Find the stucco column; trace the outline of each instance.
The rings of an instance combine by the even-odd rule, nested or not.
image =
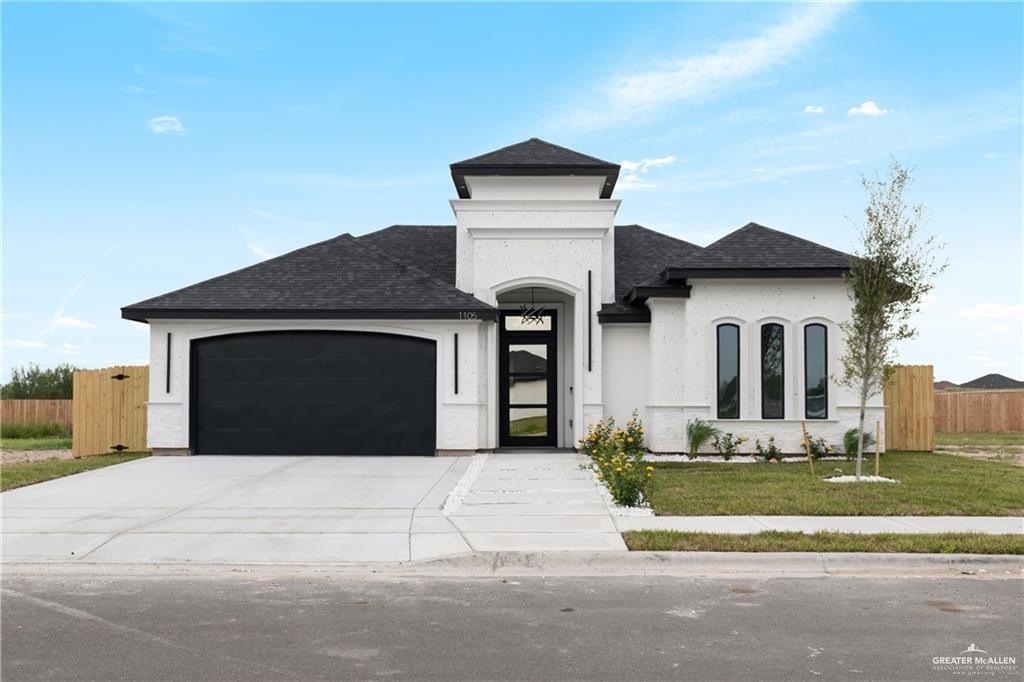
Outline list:
[[[648,359],[649,385],[650,392],[647,413],[647,436],[648,446],[652,451],[662,453],[679,453],[685,450],[685,424],[683,418],[683,409],[685,366],[686,299],[665,298],[648,300],[647,305],[651,312]]]

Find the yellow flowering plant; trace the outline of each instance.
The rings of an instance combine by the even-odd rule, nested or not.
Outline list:
[[[648,491],[655,469],[643,460],[647,451],[644,441],[644,429],[636,411],[623,429],[618,427],[613,418],[603,419],[589,426],[587,433],[580,443],[580,448],[592,461],[583,467],[595,472],[597,478],[605,484],[616,503],[625,506],[640,506]]]

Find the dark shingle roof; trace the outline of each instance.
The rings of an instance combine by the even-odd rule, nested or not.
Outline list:
[[[988,389],[1013,389],[1024,388],[1024,382],[1015,380],[1007,376],[995,373],[991,373],[975,379],[961,384],[959,388]]]
[[[623,300],[632,288],[656,278],[665,268],[685,261],[702,253],[703,249],[696,245],[638,225],[615,226],[615,297],[617,301]]]
[[[682,262],[673,264],[677,268],[688,271],[719,270],[757,270],[818,269],[848,269],[850,255],[807,240],[754,223],[750,223],[720,239]]]
[[[411,263],[444,282],[454,285],[456,277],[456,233],[453,225],[393,225],[386,228],[357,237],[358,242],[376,247],[407,263]]]
[[[531,139],[449,165],[453,180],[460,198],[470,198],[469,186],[465,180],[466,176],[601,176],[606,178],[599,197],[606,199],[610,197],[618,177],[620,166],[537,138]]]
[[[618,165],[536,138],[532,138],[481,155],[451,164],[452,168],[464,167],[468,169],[481,167],[550,166],[567,166],[600,168]]]
[[[122,308],[122,317],[138,320],[157,317],[209,318],[222,317],[315,317],[319,318],[398,317],[420,318],[453,317],[461,312],[475,311],[481,319],[496,319],[498,310],[455,288],[452,282],[442,280],[368,243],[362,243],[347,233],[339,236],[197,284]]]

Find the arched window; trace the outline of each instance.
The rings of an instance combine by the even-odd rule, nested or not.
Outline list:
[[[717,415],[719,419],[740,419],[740,414],[740,336],[738,324],[720,324],[717,328]]]
[[[784,419],[784,330],[782,324],[770,323],[761,326],[761,413],[762,419]]]
[[[821,324],[808,324],[804,329],[805,400],[805,415],[807,419],[828,419],[828,371],[827,348],[827,328]]]

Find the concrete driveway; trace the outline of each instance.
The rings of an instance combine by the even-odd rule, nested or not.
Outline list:
[[[446,497],[469,465],[469,458],[213,457],[152,457],[18,489],[1,494],[3,520],[3,561],[14,562],[83,560],[93,562],[320,563],[415,560],[472,551],[461,533],[439,510]]]

